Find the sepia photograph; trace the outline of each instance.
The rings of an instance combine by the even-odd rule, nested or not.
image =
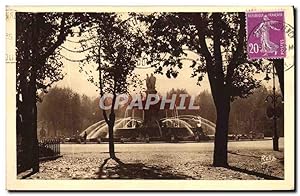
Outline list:
[[[294,7],[287,7],[103,7],[31,6],[6,6],[6,20],[7,112],[7,189],[14,190],[208,190],[294,190],[295,166],[295,128],[294,99],[295,95],[294,62]],[[224,181],[231,184],[225,188]]]

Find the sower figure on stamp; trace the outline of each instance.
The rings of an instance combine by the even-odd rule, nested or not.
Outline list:
[[[262,53],[266,53],[263,55],[268,55],[266,54],[275,52],[275,56],[277,54],[277,50],[279,47],[277,44],[273,43],[270,39],[270,29],[278,31],[281,30],[271,25],[277,23],[277,21],[270,20],[268,16],[266,15],[264,15],[263,20],[260,24],[259,26],[254,33],[256,37],[260,37],[261,44],[261,48],[260,52]]]

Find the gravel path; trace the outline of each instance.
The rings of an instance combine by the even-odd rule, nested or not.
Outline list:
[[[212,167],[212,151],[190,152],[164,152],[160,151],[148,152],[120,152],[116,154],[120,161],[108,160],[108,152],[65,153],[62,157],[52,161],[44,162],[40,164],[40,172],[29,177],[26,179],[118,179],[181,179],[226,180],[230,179],[234,180],[241,179],[247,180],[260,179],[280,179],[284,178],[283,152],[274,152],[270,150],[241,150],[229,151],[229,168],[216,167]],[[20,173],[17,178],[24,176],[24,173]]]

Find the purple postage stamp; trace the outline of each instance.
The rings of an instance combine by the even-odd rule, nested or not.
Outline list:
[[[247,35],[248,36],[247,41],[247,51],[249,59],[260,59],[264,58],[269,59],[273,59],[284,58],[286,55],[285,31],[284,24],[284,11],[275,11],[273,12],[250,12],[246,13]]]

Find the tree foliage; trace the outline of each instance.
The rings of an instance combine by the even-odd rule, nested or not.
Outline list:
[[[63,78],[61,57],[59,55],[59,46],[65,41],[67,37],[73,33],[72,28],[79,25],[83,30],[85,27],[85,22],[86,14],[62,13],[21,13],[21,12],[17,14],[16,38],[17,70],[17,90],[20,90],[20,81],[23,79],[29,82],[31,73],[33,71],[32,67],[35,67],[37,74],[36,83],[37,89],[46,90],[46,88],[51,86],[54,82],[61,80]],[[37,34],[34,34],[35,30]]]
[[[146,34],[149,47],[147,53],[153,58],[147,63],[151,64],[155,61],[161,61],[160,65],[155,64],[156,72],[161,74],[165,73],[167,77],[177,77],[184,64],[189,64],[192,70],[191,77],[197,77],[199,84],[203,79],[205,73],[209,72],[209,81],[222,80],[223,84],[227,84],[230,96],[235,97],[237,96],[244,97],[252,93],[253,90],[259,86],[259,81],[254,77],[254,73],[262,70],[261,61],[250,61],[247,59],[245,47],[246,40],[244,24],[245,17],[243,13],[156,13],[149,15],[139,15],[139,19],[146,22],[148,26]],[[196,58],[190,58],[196,56]],[[163,56],[166,58],[161,58]]]
[[[227,166],[227,147],[230,106],[230,102],[236,97],[240,97],[244,98],[253,93],[253,90],[260,85],[259,81],[254,77],[254,73],[261,70],[261,62],[248,60],[246,50],[245,13],[216,13],[155,13],[148,15],[138,15],[139,19],[148,25],[148,30],[146,34],[149,38],[147,42],[149,46],[147,53],[151,56],[153,61],[160,61],[160,64],[155,64],[156,72],[162,74],[164,69],[167,77],[177,77],[183,65],[183,60],[190,60],[193,71],[191,77],[198,77],[198,85],[202,81],[205,73],[207,73],[214,102],[217,114],[216,125],[214,153],[214,166]],[[194,54],[197,57],[192,59],[186,51]],[[164,59],[160,58],[160,54],[164,54]]]
[[[113,129],[116,116],[114,111],[117,95],[127,93],[130,85],[136,86],[138,82],[141,84],[141,82],[133,72],[142,53],[141,47],[143,44],[143,39],[131,29],[129,23],[117,14],[111,13],[91,14],[88,15],[90,19],[89,24],[89,29],[84,35],[88,41],[82,42],[81,45],[83,51],[88,51],[85,60],[82,61],[81,68],[82,72],[88,65],[92,64],[93,70],[85,71],[88,75],[88,80],[97,86],[99,89],[100,98],[106,94],[111,94],[112,96],[110,113],[108,115],[104,109],[102,112],[103,116],[109,128],[109,149],[111,158],[115,158],[114,150]],[[92,75],[93,71],[98,71],[98,78]]]
[[[34,172],[39,171],[37,128],[37,111],[36,102],[38,98],[38,90],[44,91],[55,82],[63,78],[62,69],[62,64],[58,55],[59,53],[58,47],[65,41],[67,36],[72,33],[71,28],[75,26],[80,25],[85,17],[85,14],[61,13],[30,13],[16,12],[16,66],[17,70],[16,79],[16,87],[17,91],[16,95],[17,109],[17,130],[18,138],[22,138],[20,147],[31,156],[25,157],[28,160],[21,161],[26,164],[25,169],[32,167]],[[83,24],[81,28],[85,28]]]
[[[128,89],[131,84],[136,85],[137,77],[133,72],[134,69],[142,52],[139,47],[143,42],[140,36],[132,32],[128,23],[118,15],[114,13],[102,13],[100,14],[90,14],[90,31],[83,35],[86,36],[89,41],[81,43],[82,49],[88,51],[85,58],[81,65],[81,71],[85,71],[88,76],[88,80],[98,87],[102,96],[105,93],[116,94],[127,93]],[[101,74],[96,77],[92,76],[93,71],[99,71]],[[86,65],[93,65],[91,70]]]

